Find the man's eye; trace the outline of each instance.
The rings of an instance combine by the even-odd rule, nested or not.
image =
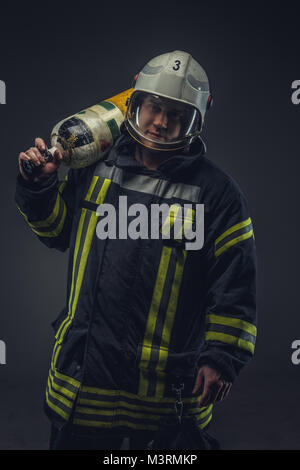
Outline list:
[[[168,113],[168,117],[171,119],[175,120],[179,120],[181,117],[182,116],[180,112],[176,111],[169,111]]]
[[[160,112],[161,110],[162,109],[158,106],[154,104],[152,106],[152,110],[155,112]]]

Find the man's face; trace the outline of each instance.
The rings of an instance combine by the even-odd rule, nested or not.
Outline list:
[[[170,142],[176,140],[180,134],[182,124],[182,120],[184,116],[183,106],[174,102],[159,97],[151,96],[147,96],[140,107],[139,118],[139,127],[143,134],[149,137],[150,139],[161,142]]]

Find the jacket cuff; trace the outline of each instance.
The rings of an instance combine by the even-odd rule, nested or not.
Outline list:
[[[21,190],[26,192],[27,193],[36,194],[40,194],[45,192],[57,184],[58,180],[57,171],[54,171],[49,177],[34,181],[28,181],[24,179],[20,173],[18,174],[17,179],[17,185]]]
[[[204,351],[200,353],[198,357],[197,364],[198,368],[203,365],[207,364],[213,367],[221,373],[224,379],[232,382],[236,379],[240,372],[242,368],[246,365],[250,358],[249,355],[245,355],[237,351],[227,350],[224,348],[212,345]]]

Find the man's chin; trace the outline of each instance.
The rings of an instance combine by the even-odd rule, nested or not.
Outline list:
[[[148,149],[150,151],[156,152],[162,150],[159,147],[160,142],[159,141],[155,142],[149,140],[144,138],[141,138],[140,140],[142,145]],[[160,141],[163,142],[165,141]]]

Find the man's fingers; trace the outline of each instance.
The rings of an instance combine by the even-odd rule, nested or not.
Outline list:
[[[227,383],[220,380],[217,381],[213,382],[209,382],[204,388],[204,390],[199,403],[199,406],[207,406],[210,404],[218,402],[223,400],[227,394],[230,388],[228,390]]]
[[[38,137],[35,140],[35,147],[37,147],[41,152],[45,151],[46,147],[46,145],[43,139]]]
[[[22,162],[27,161],[31,161],[30,157],[29,156],[24,153],[26,152],[21,152],[19,155],[18,163],[19,165],[19,170],[22,176],[25,180],[27,180],[29,179],[27,175],[26,174],[23,169]]]
[[[31,160],[29,156],[24,152],[20,152],[19,156],[19,160],[25,160],[29,161]]]
[[[56,149],[53,155],[53,156],[55,163],[60,164],[62,160],[63,157],[61,151],[60,153],[59,149]]]
[[[217,388],[216,393],[214,399],[214,403],[222,400],[223,393],[225,386],[226,383],[221,380],[219,380],[217,384]]]
[[[44,164],[44,159],[40,153],[36,148],[31,148],[25,152],[30,158],[33,163],[37,166],[40,166],[43,162]]]
[[[37,137],[35,140],[35,147],[31,147],[25,152],[21,152],[19,155],[19,170],[24,179],[28,180],[32,175],[32,170],[28,176],[28,172],[23,167],[23,161],[27,161],[32,163],[39,170],[34,172],[35,176],[38,176],[38,178],[46,178],[57,169],[60,164],[62,160],[62,156],[61,152],[57,149],[54,154],[54,157],[46,160],[44,154],[47,147],[43,139]]]
[[[199,369],[194,386],[194,387],[192,391],[193,394],[198,392],[201,388],[203,380],[203,375],[201,369]]]
[[[39,149],[35,147],[32,147],[30,150],[34,153],[42,164],[45,164],[46,162],[45,158],[44,157],[43,153],[41,153]]]
[[[228,383],[227,383],[222,396],[222,401],[226,398],[230,391],[232,386],[232,383],[230,382]]]
[[[231,388],[232,383],[228,382],[224,382],[222,387],[221,387],[217,397],[216,398],[216,402],[220,402],[224,400],[228,394]]]
[[[221,373],[217,370],[207,364],[205,364],[199,369],[193,392],[198,391],[200,387],[200,384],[203,385],[203,392],[198,403],[198,406],[201,407],[207,406],[212,403],[215,403],[221,401],[226,397],[229,392],[231,388],[232,383],[227,381],[223,379]]]
[[[207,406],[210,402],[210,385],[208,381],[206,379],[204,382],[203,392],[201,396],[200,400],[198,404],[199,407]]]
[[[218,398],[223,386],[223,381],[219,380],[216,381],[210,384],[210,403],[216,403],[218,400]]]

